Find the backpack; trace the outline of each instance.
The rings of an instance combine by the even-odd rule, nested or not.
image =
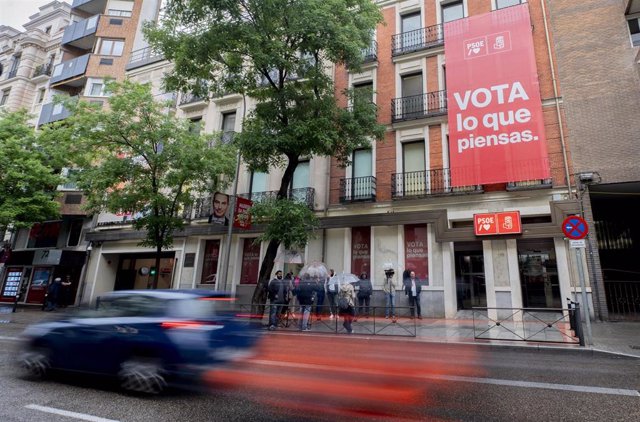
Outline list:
[[[349,303],[349,299],[345,296],[338,298],[338,308],[343,311],[348,310],[350,305]]]

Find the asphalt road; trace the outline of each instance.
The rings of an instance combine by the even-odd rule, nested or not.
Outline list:
[[[254,358],[208,374],[206,379],[217,388],[198,392],[173,391],[158,397],[134,397],[123,394],[114,386],[91,377],[58,377],[44,381],[31,381],[21,377],[15,365],[17,330],[9,324],[0,325],[0,421],[8,421],[205,421],[443,420],[488,421],[639,421],[640,415],[640,360],[567,351],[544,351],[489,348],[470,345],[427,344],[414,341],[330,336],[267,334]]]

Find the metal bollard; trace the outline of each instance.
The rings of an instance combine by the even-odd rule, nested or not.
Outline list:
[[[580,303],[575,303],[574,301],[574,306],[575,316],[574,314],[576,329],[576,334],[578,337],[580,346],[585,346],[585,341],[582,326],[581,314],[580,309]]]
[[[570,329],[575,333],[576,331],[575,310],[574,306],[574,302],[569,298],[567,298],[567,306],[569,314]]]
[[[15,295],[15,298],[13,307],[12,312],[15,313],[17,309],[18,303],[20,296],[19,292],[18,294]]]

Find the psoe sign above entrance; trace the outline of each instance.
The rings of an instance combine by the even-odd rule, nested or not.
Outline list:
[[[522,230],[520,215],[520,211],[510,211],[506,212],[474,214],[474,231],[476,236],[497,235],[516,234],[520,234]]]

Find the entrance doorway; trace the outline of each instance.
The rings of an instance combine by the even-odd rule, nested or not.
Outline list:
[[[155,268],[155,253],[131,254],[127,254],[121,256],[114,286],[114,290],[147,289],[152,289],[153,278],[154,274],[158,273],[158,289],[168,289],[173,288],[171,284],[175,262],[174,257],[174,252],[165,252],[161,254],[160,268]]]
[[[562,304],[555,252],[554,244],[552,239],[545,239],[543,240],[537,240],[517,241],[518,257],[520,277],[523,299],[523,306],[527,308],[561,308]]]
[[[471,309],[474,307],[487,307],[486,290],[486,285],[483,250],[481,242],[469,242],[467,243],[455,243],[455,250],[456,276],[456,285],[458,310]]]

